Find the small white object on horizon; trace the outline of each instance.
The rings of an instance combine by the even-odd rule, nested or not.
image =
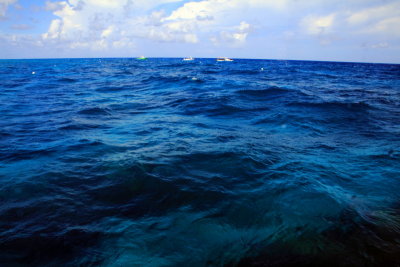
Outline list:
[[[235,60],[225,57],[220,57],[215,60],[217,61],[233,61]]]

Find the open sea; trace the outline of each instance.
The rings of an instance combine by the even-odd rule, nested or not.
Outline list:
[[[197,59],[191,63],[178,59],[153,59],[140,61],[135,59],[86,59],[0,60],[0,266],[297,266],[400,266],[400,65],[351,63],[238,59],[233,62],[217,62],[213,59]]]

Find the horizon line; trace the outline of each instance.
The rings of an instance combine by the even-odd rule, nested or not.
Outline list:
[[[348,61],[324,60],[302,59],[284,59],[262,58],[241,58],[229,57],[237,60],[258,60],[281,61],[297,61],[320,62],[343,63],[366,64],[381,64],[400,65],[400,63],[386,62],[378,62]],[[0,58],[1,61],[6,60],[45,60],[68,59],[135,59],[140,56],[124,57],[119,57],[60,57],[48,58],[44,57],[32,58]],[[148,59],[179,59],[185,57],[145,57]],[[195,59],[215,59],[219,57],[192,57]]]

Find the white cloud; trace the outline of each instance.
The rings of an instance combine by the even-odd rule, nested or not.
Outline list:
[[[172,0],[148,1],[143,1],[117,0],[113,1],[103,0],[86,0],[85,2],[77,0],[69,0],[71,1],[51,2],[46,2],[46,9],[51,11],[59,18],[52,21],[47,32],[42,35],[43,40],[47,41],[58,42],[59,46],[63,44],[73,49],[93,46],[93,47],[105,49],[108,47],[113,48],[134,44],[134,39],[143,38],[165,42],[178,42],[195,43],[199,41],[195,33],[197,25],[188,21],[183,21],[165,20],[166,16],[165,12],[161,10],[156,10],[150,13],[148,12],[161,4],[176,2]]]
[[[20,31],[30,30],[32,27],[32,25],[24,24],[13,24],[12,26],[11,24],[11,29],[16,30],[22,30]]]
[[[182,3],[182,5],[174,10],[167,12],[160,8],[161,5],[180,1],[174,0],[166,0],[150,1],[140,0],[136,1],[126,0],[117,0],[113,1],[103,0],[71,0],[56,2],[46,2],[46,9],[52,11],[58,18],[52,21],[47,32],[42,35],[43,40],[62,43],[73,48],[84,47],[82,43],[101,43],[103,47],[108,45],[112,47],[122,38],[128,38],[132,40],[143,38],[155,41],[166,42],[197,43],[202,40],[207,40],[212,36],[218,36],[219,41],[225,41],[237,44],[244,43],[251,31],[249,23],[242,22],[239,26],[235,26],[243,8],[255,8],[259,6],[274,8],[280,8],[283,6],[271,0],[264,1],[252,0],[248,2],[239,0],[205,0],[197,2]]]
[[[371,27],[364,30],[366,31],[364,32],[373,34],[391,36],[389,35],[400,37],[400,16],[396,16],[398,17],[386,18],[381,20],[375,24]]]
[[[62,27],[62,21],[59,19],[54,19],[56,20],[52,20],[52,21],[49,28],[48,32],[47,32],[42,35],[43,39],[47,40],[48,39],[55,39],[59,38]]]
[[[24,8],[21,4],[17,3],[15,5],[14,3],[14,8],[18,10],[22,10]]]
[[[128,48],[134,48],[136,46],[135,43],[128,38],[122,38],[122,39],[115,41],[112,42],[112,46],[117,49]]]
[[[101,38],[106,38],[110,36],[113,32],[114,30],[115,32],[115,27],[116,26],[112,25],[110,26],[104,30],[103,30],[101,34]]]
[[[45,5],[45,10],[50,11],[54,11],[52,12],[61,10],[68,4],[65,2],[53,2],[47,1]]]
[[[395,2],[384,5],[378,6],[376,6],[370,8],[359,10],[351,14],[347,19],[350,24],[354,25],[358,25],[363,23],[367,23],[374,22],[384,19],[395,17],[399,17],[400,15],[400,2]]]
[[[8,6],[13,4],[17,2],[17,0],[0,0],[0,18],[5,17],[8,7]]]
[[[242,21],[239,26],[234,27],[232,31],[221,31],[218,36],[213,36],[210,38],[213,43],[217,45],[221,43],[228,43],[232,46],[240,46],[244,44],[249,33],[253,31],[253,26],[248,23],[244,21]]]
[[[383,36],[390,37],[400,37],[400,1],[394,1],[394,2],[382,5],[377,5],[369,8],[365,8],[357,11],[349,15],[347,19],[349,26],[353,28],[355,33],[359,34],[363,34],[372,35],[379,37]]]
[[[39,47],[43,46],[43,43],[39,40],[33,36],[29,35],[9,34],[5,34],[7,35],[0,35],[0,44],[4,44],[13,46],[14,47],[31,47],[29,48],[35,47]]]
[[[329,14],[331,15],[324,16],[320,16],[310,15],[304,18],[301,23],[307,32],[308,33],[312,35],[320,35],[326,33],[330,31],[333,25],[335,17],[335,14]]]
[[[301,27],[305,33],[316,38],[322,46],[330,45],[333,42],[341,38],[337,35],[342,32],[337,33],[334,27],[339,28],[336,24],[341,24],[337,20],[337,14],[330,14],[328,15],[322,16],[310,15],[303,18],[300,23]]]
[[[389,47],[389,44],[386,42],[380,42],[382,43],[377,43],[370,46],[373,48],[385,48]]]

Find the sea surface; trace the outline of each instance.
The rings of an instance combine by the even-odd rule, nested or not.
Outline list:
[[[142,61],[127,59],[0,60],[0,266],[300,266],[400,266],[400,65],[298,61],[237,59],[233,62],[216,62],[214,58],[184,62],[180,59],[150,59]]]

